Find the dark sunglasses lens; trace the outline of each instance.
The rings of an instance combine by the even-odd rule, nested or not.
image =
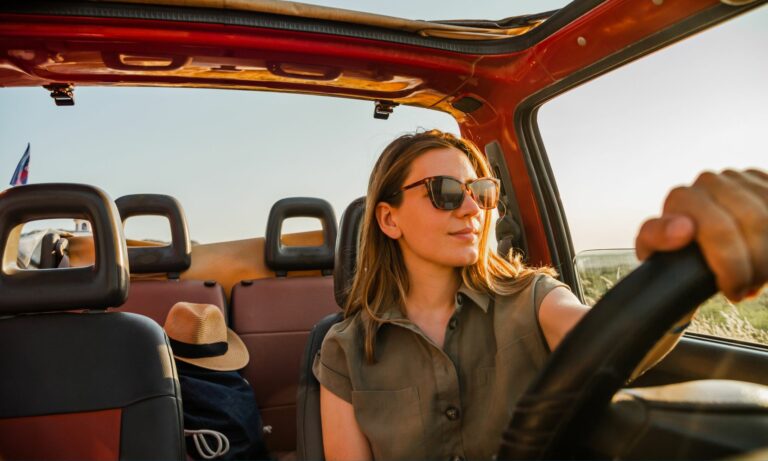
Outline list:
[[[464,196],[464,191],[461,183],[457,180],[445,177],[436,177],[431,183],[431,189],[433,202],[436,207],[445,210],[453,210],[461,206]]]
[[[487,210],[495,208],[497,206],[499,198],[499,189],[497,183],[491,179],[481,179],[469,185],[469,187],[479,207]]]

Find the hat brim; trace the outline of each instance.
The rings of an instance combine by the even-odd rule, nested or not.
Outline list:
[[[244,343],[235,332],[228,328],[227,331],[227,352],[220,356],[197,358],[190,358],[180,357],[174,354],[174,356],[177,360],[203,368],[216,371],[235,371],[243,368],[249,363],[249,353]]]

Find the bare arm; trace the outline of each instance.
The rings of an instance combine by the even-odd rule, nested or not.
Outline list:
[[[768,241],[765,237],[768,229],[768,172],[753,169],[740,172],[727,170],[719,174],[702,173],[691,186],[674,188],[667,197],[661,216],[645,221],[636,238],[636,250],[639,258],[644,259],[654,252],[680,249],[694,240],[699,244],[705,259],[715,275],[719,289],[734,302],[756,294],[768,281]],[[586,309],[573,294],[563,288],[556,288],[545,296],[540,306],[539,321],[550,349],[554,350],[566,334],[585,315]],[[676,344],[695,313],[690,313],[676,324],[647,354],[632,375],[633,379],[662,359]]]
[[[555,350],[564,337],[573,327],[585,315],[589,308],[583,305],[575,295],[569,290],[563,287],[557,287],[549,292],[542,300],[539,310],[539,316],[538,320],[550,350]]]
[[[321,385],[320,392],[320,401],[322,432],[325,458],[328,461],[363,461],[372,460],[372,454],[367,439],[361,431],[355,418],[353,406]]]

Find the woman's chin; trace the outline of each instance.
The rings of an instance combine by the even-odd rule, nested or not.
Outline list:
[[[458,251],[453,254],[451,259],[453,260],[451,266],[456,267],[463,267],[468,266],[474,264],[478,261],[479,255],[479,251],[476,248],[472,249],[465,249]]]

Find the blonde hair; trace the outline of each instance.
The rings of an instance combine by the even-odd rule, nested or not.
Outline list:
[[[383,322],[379,315],[383,307],[395,305],[403,308],[409,288],[409,280],[400,248],[397,242],[384,234],[379,227],[375,213],[376,205],[382,201],[398,207],[402,200],[402,194],[395,195],[403,185],[414,160],[429,150],[444,148],[455,148],[466,154],[478,177],[493,176],[485,158],[471,142],[437,130],[430,130],[425,132],[405,135],[396,139],[385,148],[376,163],[370,176],[360,237],[356,274],[350,287],[345,308],[345,318],[361,312],[364,329],[366,358],[372,364],[375,360],[375,345],[376,333]],[[513,290],[513,283],[524,277],[540,273],[554,274],[553,269],[525,267],[519,254],[510,254],[509,259],[504,259],[488,248],[488,238],[492,217],[489,211],[485,216],[479,239],[479,256],[476,262],[461,269],[462,282],[473,290],[486,293],[492,296],[510,294]]]

